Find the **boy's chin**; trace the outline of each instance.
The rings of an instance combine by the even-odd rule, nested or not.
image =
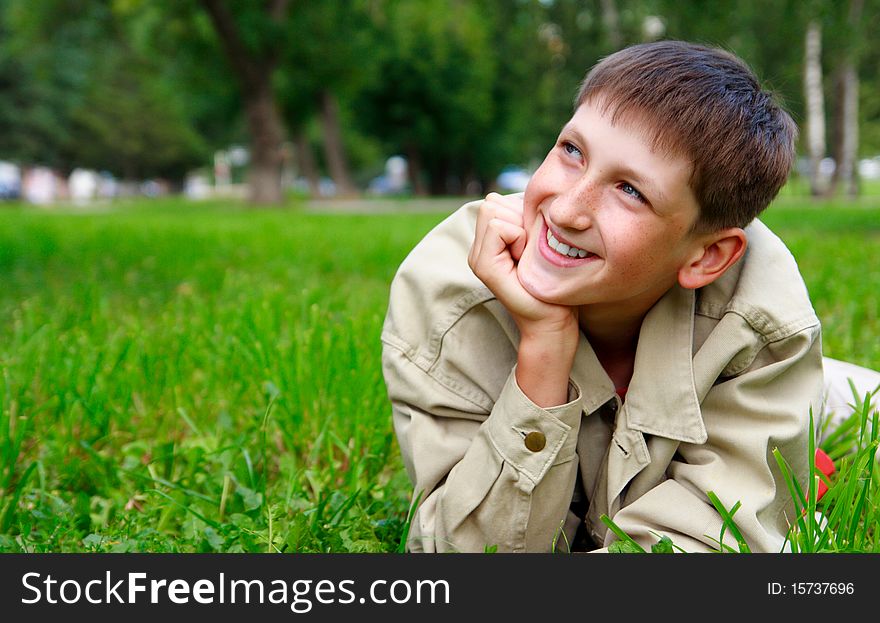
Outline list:
[[[517,276],[521,285],[526,292],[536,299],[545,303],[556,305],[572,306],[571,301],[567,300],[565,294],[560,292],[555,292],[548,288],[545,279],[532,273],[529,269],[528,264],[524,266],[521,262],[517,268]]]

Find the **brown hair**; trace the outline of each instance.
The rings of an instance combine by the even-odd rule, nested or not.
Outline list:
[[[690,184],[702,210],[694,230],[713,231],[733,226],[743,227],[767,207],[787,179],[793,161],[797,127],[788,113],[777,104],[771,94],[761,89],[756,77],[743,61],[727,51],[679,41],[661,41],[630,46],[604,58],[587,73],[574,103],[576,108],[585,102],[598,102],[604,112],[611,112],[613,124],[620,119],[642,125],[650,138],[653,148],[689,158],[694,165]]]

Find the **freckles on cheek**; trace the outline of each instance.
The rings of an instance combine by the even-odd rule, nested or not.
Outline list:
[[[633,227],[624,231],[614,240],[614,244],[617,249],[621,268],[630,269],[635,269],[654,258],[656,254],[656,245],[652,245],[650,233],[644,227]]]
[[[638,279],[654,273],[669,263],[668,251],[672,245],[667,236],[659,237],[652,232],[644,230],[635,230],[630,233],[630,237],[625,243],[625,250],[618,265],[622,279]]]

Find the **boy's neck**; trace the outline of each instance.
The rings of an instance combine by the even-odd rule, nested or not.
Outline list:
[[[579,309],[579,322],[581,330],[586,337],[601,364],[618,389],[627,387],[633,374],[635,354],[644,313],[631,315],[621,314],[617,311],[597,309],[593,306],[584,306]]]

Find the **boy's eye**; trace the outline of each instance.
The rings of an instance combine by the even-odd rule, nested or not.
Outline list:
[[[563,142],[562,146],[566,153],[579,157],[581,157],[582,153],[576,146],[571,143],[566,141],[567,142]]]
[[[634,187],[630,183],[623,182],[620,186],[621,190],[625,193],[630,195],[635,198],[639,201],[643,203],[647,203],[646,198]]]

